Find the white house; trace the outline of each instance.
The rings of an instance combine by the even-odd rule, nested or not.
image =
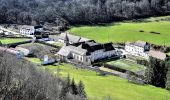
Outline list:
[[[20,29],[20,33],[23,35],[33,35],[35,31],[34,26],[23,25]]]
[[[112,47],[112,43],[101,44],[97,43],[94,41],[90,41],[86,42],[81,42],[77,43],[67,46],[62,47],[57,54],[60,58],[64,60],[71,59],[77,62],[78,62],[89,65],[95,61],[98,60],[111,57],[114,56],[115,52],[115,50],[113,46]]]
[[[43,27],[41,26],[34,26],[36,27],[32,26],[24,25],[20,28],[20,34],[25,35],[34,35],[35,32],[43,32]]]
[[[138,41],[133,43],[131,42],[126,42],[125,45],[125,51],[131,54],[132,55],[136,56],[140,56],[144,58],[148,59],[148,52],[150,49],[150,45],[146,42],[142,41]]]

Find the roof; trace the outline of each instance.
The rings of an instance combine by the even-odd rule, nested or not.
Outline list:
[[[16,47],[15,50],[17,51],[19,51],[23,52],[25,56],[29,55],[30,53],[31,52],[27,49],[20,47]]]
[[[43,28],[43,26],[35,26],[34,28],[36,29],[41,28]]]
[[[79,37],[81,36],[77,36],[66,33],[61,33],[59,37],[59,39],[65,40],[69,40],[69,42],[75,43],[87,41],[90,39]]]
[[[7,53],[14,54],[15,55],[19,53],[19,51],[14,50],[14,49],[2,47],[0,47],[0,51],[7,52]]]
[[[143,47],[148,43],[144,41],[137,41],[135,42],[127,42],[124,44],[129,45],[133,45],[141,47]]]
[[[71,50],[68,46],[64,46],[59,50],[60,51],[56,54],[61,55],[66,57],[70,54]]]
[[[75,47],[70,45],[71,46],[65,46],[61,48],[57,54],[67,57],[71,52],[77,53],[81,55],[85,55],[86,53],[88,51],[79,47]]]
[[[82,49],[87,51],[86,54],[86,55],[90,55],[89,54],[98,50],[102,50],[107,51],[115,50],[115,49],[112,44],[112,43],[101,44],[97,43],[94,41],[86,41],[88,42],[84,42],[73,44],[72,43],[73,46],[78,47]]]
[[[155,51],[151,50],[150,52],[149,50],[149,56],[162,60],[165,60],[167,56],[165,53],[159,51]]]
[[[22,28],[20,29],[29,30],[34,30],[34,26],[24,25],[20,27]]]

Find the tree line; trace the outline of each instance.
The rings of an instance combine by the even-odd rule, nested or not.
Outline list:
[[[77,84],[76,84],[73,79],[72,82],[68,81],[69,80],[64,80],[60,78],[56,75],[55,76],[43,71],[37,70],[38,67],[42,67],[33,64],[25,60],[21,59],[16,59],[16,57],[12,55],[1,52],[0,55],[0,100],[86,100],[86,94],[84,90],[84,86],[82,82],[81,81]],[[68,89],[65,87],[69,87],[68,91],[65,91]],[[70,79],[69,77],[66,79]]]
[[[164,61],[162,60],[160,60],[156,58],[150,57],[149,66],[148,65],[145,73],[145,81],[148,85],[149,84],[159,87],[165,88],[170,91],[170,60],[168,60],[168,59]]]
[[[0,5],[1,3],[0,10],[0,23],[7,23],[28,24],[44,24],[45,22],[54,23],[55,25],[64,26],[70,24],[91,24],[102,23],[119,20],[128,19],[138,18],[151,16],[164,15],[170,14],[170,0],[0,0]]]

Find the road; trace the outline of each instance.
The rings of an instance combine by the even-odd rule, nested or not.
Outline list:
[[[3,26],[0,26],[0,30],[2,30],[8,32],[9,32],[15,35],[20,34],[20,33],[15,32],[2,27]]]

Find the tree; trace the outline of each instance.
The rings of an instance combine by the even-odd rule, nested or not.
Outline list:
[[[166,89],[170,91],[170,62],[169,60],[166,64],[166,68],[168,69],[166,77]]]
[[[77,95],[78,93],[77,85],[76,85],[73,77],[71,84],[71,94]]]
[[[78,95],[85,99],[87,96],[86,92],[85,91],[84,85],[82,81],[80,81],[78,85]]]
[[[150,64],[147,68],[145,74],[145,82],[152,85],[159,87],[165,88],[166,77],[167,69],[165,65],[165,62],[167,61],[163,61],[152,57],[150,57]]]

